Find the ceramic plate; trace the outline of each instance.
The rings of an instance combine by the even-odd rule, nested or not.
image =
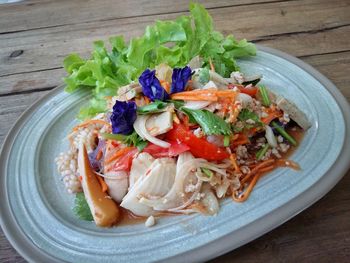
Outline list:
[[[235,203],[228,199],[222,202],[220,213],[216,216],[189,215],[161,218],[153,228],[146,228],[144,224],[116,227],[109,229],[98,228],[92,222],[79,221],[71,212],[74,196],[67,193],[55,167],[54,158],[68,147],[65,137],[76,123],[75,116],[78,110],[88,99],[88,92],[77,92],[71,95],[65,94],[62,87],[58,87],[38,101],[27,111],[21,117],[11,130],[3,145],[0,162],[0,202],[1,225],[8,239],[23,257],[32,262],[108,262],[187,261],[202,261],[218,256],[252,240],[281,224],[315,202],[325,194],[338,182],[348,169],[350,156],[349,129],[349,105],[333,84],[318,72],[301,61],[286,54],[269,48],[260,47],[256,57],[239,61],[242,72],[263,74],[263,84],[297,104],[308,116],[313,126],[307,131],[301,144],[290,158],[300,164],[302,171],[298,172],[288,169],[278,169],[261,179],[247,202]]]

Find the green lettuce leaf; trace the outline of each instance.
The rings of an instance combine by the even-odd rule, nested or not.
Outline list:
[[[76,54],[71,54],[64,59],[64,67],[68,74],[64,79],[67,92],[73,92],[79,88],[91,89],[93,97],[89,105],[80,110],[79,118],[92,118],[95,114],[106,111],[106,105],[101,102],[105,96],[114,96],[117,92],[118,88],[138,79],[141,73],[147,68],[152,68],[161,63],[165,63],[172,67],[184,67],[194,56],[200,56],[203,60],[203,67],[209,68],[209,59],[213,62],[216,71],[224,77],[228,77],[232,71],[239,70],[235,58],[255,55],[256,49],[254,45],[244,40],[237,41],[232,35],[225,37],[220,33],[214,30],[212,18],[204,7],[197,3],[189,3],[190,16],[181,16],[173,21],[157,21],[154,25],[146,27],[144,35],[132,39],[127,43],[122,36],[116,36],[109,39],[112,49],[108,51],[103,41],[96,41],[90,58],[84,59]]]
[[[93,217],[91,213],[90,209],[86,200],[85,197],[84,193],[81,192],[76,194],[74,207],[73,210],[74,214],[80,219],[88,221],[93,221]]]

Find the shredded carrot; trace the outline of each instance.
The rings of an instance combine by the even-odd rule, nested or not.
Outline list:
[[[284,159],[278,159],[276,162],[277,166],[284,167],[289,167],[295,170],[300,170],[300,166],[295,162],[290,160]]]
[[[215,96],[211,97],[206,96],[202,96],[198,95],[199,96],[193,95],[183,95],[176,93],[172,95],[171,94],[171,99],[176,100],[193,101],[212,101],[214,102],[218,100],[219,99]]]
[[[265,124],[269,124],[273,119],[278,118],[282,116],[282,113],[279,111],[274,111],[270,113],[268,113],[268,116],[263,118],[261,118],[261,121]]]
[[[98,175],[96,173],[96,176],[99,182],[103,192],[107,192],[108,188],[108,187],[103,178],[102,178]]]
[[[247,188],[244,193],[243,193],[238,196],[237,197],[238,191],[234,191],[232,194],[232,199],[237,202],[243,202],[247,200],[247,199],[250,195],[259,178],[260,178],[260,174],[258,172],[253,178],[251,182],[249,184]]]
[[[235,147],[239,145],[243,145],[248,143],[250,142],[249,137],[245,134],[241,133],[237,135],[239,136],[234,140],[232,145],[234,146],[232,147]]]
[[[230,160],[236,172],[240,173],[241,171],[237,162],[236,154],[232,153],[230,156]]]
[[[213,63],[211,59],[212,58],[209,58],[209,62],[211,70],[211,71],[215,72],[215,68]]]
[[[210,88],[206,89],[198,90],[187,91],[176,93],[172,95],[171,96],[172,99],[185,100],[195,100],[218,101],[219,96],[220,97],[227,97],[232,99],[236,99],[235,98],[237,94],[235,91],[231,90],[218,90],[214,88]]]
[[[260,173],[262,174],[267,172],[271,171],[277,167],[275,165],[271,165],[260,169],[259,172]]]
[[[143,97],[145,101],[145,103],[147,106],[150,102],[150,99],[148,97],[144,96]]]
[[[85,121],[83,123],[79,124],[73,128],[73,131],[76,131],[81,128],[88,126],[90,124],[100,124],[109,126],[111,125],[107,122],[102,120],[96,119],[93,119]]]
[[[261,169],[271,165],[275,162],[275,159],[269,159],[261,162],[255,167],[242,179],[241,183],[242,185],[246,183],[249,179],[257,173],[259,173]]]
[[[127,147],[123,148],[114,153],[114,154],[107,159],[106,158],[105,163],[110,163],[110,162],[115,160],[117,159],[128,152],[134,149],[134,147]]]

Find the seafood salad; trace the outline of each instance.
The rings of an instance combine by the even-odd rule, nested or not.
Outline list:
[[[131,40],[128,46],[120,36],[112,38],[113,51],[109,53],[101,42],[95,43],[95,50],[91,59],[84,60],[74,53],[66,58],[65,67],[69,75],[65,80],[68,92],[83,88],[91,88],[93,96],[89,104],[81,110],[79,118],[83,120],[73,128],[68,137],[69,149],[56,158],[57,167],[68,192],[76,195],[73,211],[80,219],[94,221],[98,226],[109,227],[119,223],[125,212],[129,217],[144,218],[146,226],[153,226],[158,216],[166,214],[179,214],[200,213],[213,216],[219,212],[221,199],[228,197],[235,202],[246,202],[260,178],[277,167],[299,169],[299,165],[288,158],[288,154],[297,146],[300,135],[311,126],[305,115],[291,102],[260,84],[262,75],[248,76],[239,71],[235,58],[256,54],[254,45],[244,40],[238,42],[231,36],[225,37],[212,29],[212,21],[206,10],[199,4],[190,4],[191,15],[179,17],[176,21],[157,22],[155,26],[146,28],[145,36]],[[147,45],[146,51],[137,49],[138,44]],[[150,43],[151,34],[156,34],[154,43]],[[137,64],[132,61],[137,54],[139,60]],[[166,42],[174,42],[172,47],[165,46]]]

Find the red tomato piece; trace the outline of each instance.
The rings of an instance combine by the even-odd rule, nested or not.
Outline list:
[[[173,157],[177,156],[182,153],[189,150],[190,149],[186,144],[179,142],[181,143],[179,143],[175,141],[170,141],[168,142],[172,145],[168,148],[164,148],[154,144],[151,144],[147,145],[143,151],[144,152],[146,152],[150,154],[155,158],[168,157]]]
[[[255,96],[258,90],[258,88],[254,86],[249,87],[245,87],[241,85],[239,85],[229,84],[228,87],[230,89],[234,89],[232,88],[236,86],[239,89],[241,93],[244,93],[251,96]]]
[[[193,132],[181,124],[174,124],[174,128],[167,133],[166,138],[172,141],[179,141],[184,143],[190,148],[190,152],[197,158],[203,158],[210,161],[219,161],[224,159],[229,158],[229,154],[227,152],[225,148],[217,146],[207,141],[206,138],[199,138],[193,134]]]
[[[130,171],[132,161],[135,155],[138,151],[136,148],[128,152],[123,156],[116,160],[111,171]]]

